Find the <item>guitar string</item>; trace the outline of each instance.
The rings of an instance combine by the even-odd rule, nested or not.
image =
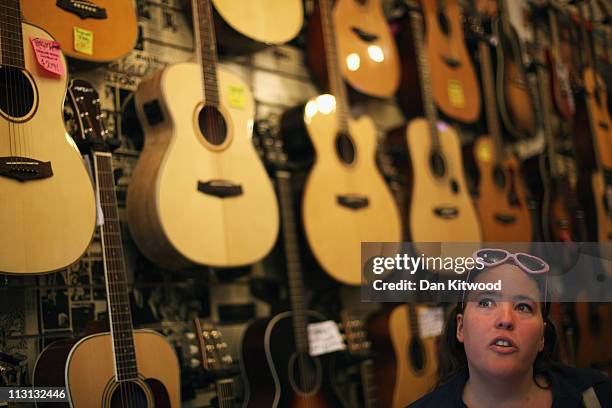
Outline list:
[[[3,64],[5,68],[5,84],[7,91],[7,98],[6,102],[8,108],[6,113],[9,119],[7,119],[8,125],[9,137],[11,148],[11,156],[17,156],[18,154],[16,131],[12,113],[16,110],[15,109],[13,98],[13,88],[11,87],[12,81],[12,69],[14,69],[11,64],[6,64],[3,59]],[[1,4],[7,11],[12,11],[8,4]],[[3,15],[6,19],[8,24],[9,16],[8,12],[3,12]],[[6,32],[6,39],[9,39],[8,44],[10,44],[10,33]],[[3,55],[5,51],[8,56],[8,49],[3,51]],[[3,48],[7,48],[4,45],[3,43]]]

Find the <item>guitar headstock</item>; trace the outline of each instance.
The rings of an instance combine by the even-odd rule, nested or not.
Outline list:
[[[365,356],[369,355],[371,348],[371,343],[368,339],[363,322],[359,319],[351,315],[350,313],[343,311],[341,315],[341,328],[343,331],[347,348],[350,354],[356,356]]]
[[[101,109],[99,94],[92,84],[82,79],[72,79],[68,87],[68,99],[72,113],[69,117],[69,121],[72,125],[72,135],[80,149],[83,153],[87,153],[92,150],[99,151],[111,151],[119,146],[116,139],[112,139],[110,132],[106,127],[104,119],[105,115]]]
[[[197,317],[194,321],[196,335],[199,346],[202,366],[206,372],[217,375],[226,375],[231,373],[234,365],[234,360],[227,350],[227,344],[223,339],[221,332],[211,324],[202,324]]]

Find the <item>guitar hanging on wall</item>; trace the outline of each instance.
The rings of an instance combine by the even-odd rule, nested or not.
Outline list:
[[[112,407],[127,406],[180,408],[180,367],[173,347],[163,335],[149,330],[133,330],[129,294],[122,243],[111,153],[106,138],[108,133],[101,121],[100,103],[97,92],[88,82],[76,79],[71,81],[69,95],[72,107],[77,114],[80,133],[78,143],[84,152],[89,151],[91,155],[103,221],[100,231],[110,328],[110,332],[94,334],[78,340],[63,340],[50,344],[39,356],[33,373],[33,383],[37,386],[61,386],[66,388],[71,407]]]
[[[0,0],[0,198],[0,258],[0,272],[15,274],[47,273],[64,268],[75,262],[86,250],[93,234],[95,221],[95,202],[91,181],[78,150],[66,132],[61,114],[66,87],[66,61],[52,37],[40,28],[21,22],[20,0]],[[57,53],[54,69],[62,75],[48,72],[38,63],[33,49],[34,45],[51,49],[50,53]]]
[[[128,191],[127,212],[130,230],[140,250],[152,261],[164,267],[175,269],[195,264],[217,267],[235,267],[254,263],[265,256],[275,243],[279,226],[278,210],[273,187],[251,142],[254,110],[253,97],[248,87],[238,76],[218,66],[210,0],[194,0],[193,9],[200,64],[180,63],[166,68],[141,82],[135,94],[136,109],[145,133],[145,146],[134,171]]]
[[[355,120],[351,116],[346,93],[346,88],[340,73],[336,39],[333,23],[331,1],[321,0],[319,6],[321,13],[326,57],[332,94],[324,94],[310,100],[305,106],[303,119],[308,133],[316,152],[316,160],[306,180],[302,202],[303,223],[308,243],[317,260],[330,276],[344,284],[357,285],[361,284],[361,267],[360,250],[362,242],[399,242],[402,236],[399,211],[392,195],[377,167],[375,159],[377,139],[375,126],[370,118],[364,115]]]
[[[135,9],[131,0],[97,0],[93,1],[85,0],[21,0],[25,20],[46,30],[61,44],[63,52],[69,57],[92,62],[107,62],[122,57],[133,49],[136,43],[138,27]]]

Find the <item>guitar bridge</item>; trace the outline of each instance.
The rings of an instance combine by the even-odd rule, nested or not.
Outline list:
[[[436,207],[433,211],[435,215],[436,216],[440,218],[447,219],[453,219],[457,217],[459,213],[459,209],[455,207]]]
[[[459,67],[461,65],[461,61],[455,58],[450,57],[443,55],[441,55],[441,58],[445,64],[451,68],[455,69]]]
[[[379,38],[378,35],[368,33],[356,27],[351,27],[351,29],[362,41],[370,43],[375,41]]]
[[[197,187],[198,191],[208,195],[217,196],[215,197],[222,198],[235,197],[243,194],[243,190],[241,185],[235,184],[229,181],[225,180],[211,180],[206,182],[199,181]]]
[[[367,207],[369,204],[368,198],[364,196],[351,194],[345,195],[339,195],[337,198],[337,203],[345,207],[356,210]]]
[[[50,178],[53,174],[51,162],[44,162],[37,160],[23,157],[11,156],[9,157],[0,157],[0,176],[5,177],[23,182],[32,180],[36,180]]]
[[[512,215],[495,213],[497,214],[494,215],[495,220],[500,223],[506,225],[514,224],[516,221],[516,217]]]
[[[61,8],[71,13],[76,15],[82,19],[88,19],[86,18],[97,19],[107,19],[106,9],[95,4],[89,1],[83,0],[57,0],[56,5]]]

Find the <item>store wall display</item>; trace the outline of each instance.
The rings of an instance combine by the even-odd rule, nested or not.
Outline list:
[[[141,82],[135,96],[136,108],[145,132],[145,147],[134,172],[128,192],[128,218],[132,235],[143,252],[157,264],[173,269],[190,264],[208,265],[218,267],[242,266],[256,262],[269,252],[278,235],[278,212],[272,186],[250,141],[254,109],[252,94],[247,85],[237,76],[218,67],[211,9],[209,2],[198,2],[194,5],[200,64],[185,63],[173,65]]]
[[[0,191],[0,228],[6,233],[0,234],[0,272],[18,274],[43,273],[60,270],[75,262],[85,251],[92,238],[95,219],[95,205],[93,192],[86,168],[74,144],[66,135],[61,115],[63,101],[66,90],[66,61],[53,38],[40,28],[22,22],[20,15],[20,1],[6,0],[1,3],[0,15],[2,42],[0,46]]]
[[[19,21],[16,6],[32,8],[34,1],[0,0],[0,151],[0,157],[13,158],[10,147],[46,145],[22,157],[51,163],[53,176],[24,182],[6,176],[0,163],[0,222],[19,220],[18,211],[2,219],[13,199],[4,185],[23,190],[62,178],[65,192],[84,184],[87,189],[59,195],[54,190],[26,201],[48,211],[70,210],[76,202],[91,205],[91,219],[69,219],[88,231],[79,253],[55,268],[0,274],[0,385],[27,385],[45,380],[64,386],[67,372],[73,402],[87,385],[108,385],[107,398],[129,395],[148,405],[155,397],[172,406],[286,406],[294,399],[305,404],[349,407],[404,406],[434,386],[441,310],[419,297],[408,304],[390,305],[361,301],[360,242],[365,241],[469,242],[513,240],[533,245],[529,238],[567,242],[568,251],[550,263],[557,276],[581,241],[609,240],[610,204],[606,140],[596,132],[606,127],[605,92],[610,59],[606,6],[600,1],[514,1],[272,0],[46,1],[47,25],[62,20],[70,37],[56,43],[32,25],[25,10]],[[607,370],[612,366],[609,348],[609,304],[564,303],[552,306],[565,362]],[[21,251],[30,263],[46,261],[38,249],[50,244],[51,258],[68,251],[81,237],[74,234],[51,241],[33,234]],[[312,357],[311,321],[338,332],[334,352]],[[19,253],[16,231],[1,225],[0,265]],[[92,63],[105,42],[130,42],[136,31],[134,48],[103,62]],[[592,272],[583,276],[606,286],[610,276],[594,258]],[[90,183],[74,146],[94,157]],[[39,230],[53,219],[32,212],[28,217]],[[96,231],[92,234],[95,213],[94,184],[101,182]],[[62,88],[70,82],[63,109],[65,129],[60,127]],[[126,25],[116,24],[117,7],[124,7]],[[330,84],[330,92],[321,96],[315,82]],[[59,171],[69,164],[79,162],[69,177]],[[69,158],[45,156],[55,150],[70,152]],[[394,96],[400,70],[402,79],[397,102]],[[111,34],[95,31],[90,24],[111,29]],[[420,271],[428,279],[440,271]],[[36,116],[46,111],[44,127]],[[75,407],[91,407],[91,398]],[[83,19],[73,13],[82,6]]]

